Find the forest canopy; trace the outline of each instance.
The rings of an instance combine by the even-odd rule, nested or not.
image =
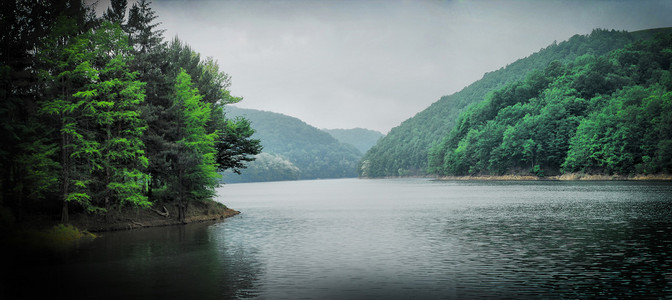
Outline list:
[[[499,175],[507,173],[530,173],[540,176],[574,172],[613,175],[672,173],[672,35],[667,34],[648,40],[642,40],[600,56],[585,54],[568,63],[554,61],[544,69],[529,73],[525,79],[510,84],[496,91],[484,101],[473,105],[461,114],[456,125],[444,139],[429,150],[429,172],[441,175],[476,175],[480,174]]]
[[[496,175],[511,174],[554,175],[565,173],[618,174],[622,175],[672,173],[668,131],[671,126],[669,100],[672,45],[669,29],[628,33],[623,31],[597,29],[588,35],[575,35],[567,41],[555,43],[502,69],[485,74],[482,79],[452,95],[443,97],[428,108],[395,128],[366,153],[359,167],[360,176],[371,177],[416,175]]]
[[[357,177],[357,164],[362,155],[353,145],[340,142],[327,132],[314,127],[296,118],[277,113],[250,109],[238,108],[232,105],[228,111],[230,116],[243,117],[250,121],[255,130],[253,137],[260,140],[263,146],[263,153],[257,156],[255,161],[249,164],[249,168],[243,171],[241,175],[231,174],[234,172],[225,172],[224,181],[228,183],[289,180]]]
[[[230,79],[211,58],[204,58],[177,38],[166,42],[150,2],[142,0],[129,6],[125,0],[113,0],[102,16],[97,16],[93,7],[75,0],[43,1],[3,1],[0,10],[0,20],[3,29],[0,67],[0,206],[11,209],[19,217],[24,210],[60,211],[62,223],[68,221],[70,209],[111,216],[123,206],[147,207],[161,203],[175,203],[178,207],[179,219],[183,220],[190,202],[211,200],[221,172],[227,169],[239,171],[261,151],[260,141],[250,138],[254,131],[244,118],[229,119],[225,115],[225,105],[241,101],[229,93]]]

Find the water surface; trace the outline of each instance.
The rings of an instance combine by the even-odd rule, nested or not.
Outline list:
[[[38,281],[60,294],[70,294],[67,298],[148,299],[184,298],[201,299],[254,298],[271,299],[362,299],[373,298],[398,299],[531,298],[672,297],[672,184],[656,182],[493,182],[435,181],[423,179],[372,180],[340,179],[308,181],[232,184],[218,189],[218,200],[243,213],[222,222],[111,233],[75,250],[49,254],[36,260],[41,262],[17,272],[5,290],[5,295],[16,295],[16,291],[27,290]]]

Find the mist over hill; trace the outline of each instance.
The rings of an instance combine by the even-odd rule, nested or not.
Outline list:
[[[356,168],[362,154],[355,146],[340,142],[330,134],[307,124],[296,118],[277,113],[250,109],[245,109],[229,106],[226,113],[227,117],[232,118],[242,116],[249,120],[255,131],[253,138],[260,139],[263,146],[263,151],[254,162],[250,163],[248,168],[242,171],[241,175],[226,172],[223,179],[225,183],[258,181],[267,181],[357,177]]]
[[[321,129],[327,132],[335,138],[341,142],[355,146],[362,154],[365,153],[376,144],[378,140],[385,135],[377,131],[367,129],[359,128],[355,128],[351,129]]]

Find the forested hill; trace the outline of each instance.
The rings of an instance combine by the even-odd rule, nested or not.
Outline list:
[[[419,175],[426,174],[428,163],[428,149],[434,145],[439,144],[455,125],[459,115],[471,104],[480,102],[487,98],[489,94],[504,87],[508,84],[522,80],[533,70],[544,70],[552,61],[558,61],[563,65],[574,62],[577,58],[586,54],[599,57],[633,42],[640,37],[646,37],[641,33],[637,36],[627,32],[603,30],[598,29],[587,35],[576,35],[566,41],[555,43],[527,57],[516,61],[501,69],[485,74],[482,79],[473,83],[457,93],[443,97],[426,109],[394,128],[364,155],[359,170],[361,176],[369,177]]]
[[[357,177],[356,166],[362,155],[354,146],[340,142],[326,132],[309,125],[299,119],[277,113],[257,110],[227,107],[227,117],[243,116],[250,121],[255,131],[253,138],[261,140],[263,147],[263,153],[257,156],[257,160],[249,164],[248,169],[242,171],[242,175],[230,174],[225,174],[224,182],[274,181],[281,180]]]
[[[544,69],[529,73],[525,79],[511,83],[496,91],[484,101],[470,107],[461,114],[457,123],[441,142],[430,149],[428,170],[439,175],[487,175],[532,173],[538,176],[572,173],[633,175],[638,174],[672,174],[672,34],[669,30],[650,39],[640,40],[604,55],[586,54],[568,63],[557,61],[550,63]]]
[[[341,142],[355,146],[361,153],[365,153],[372,147],[376,144],[378,140],[384,136],[383,134],[377,131],[367,129],[359,128],[355,128],[351,129],[321,129],[327,132],[335,138]]]

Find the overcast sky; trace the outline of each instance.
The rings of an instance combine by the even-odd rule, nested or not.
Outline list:
[[[220,69],[232,77],[231,94],[245,98],[236,106],[276,112],[299,118],[318,128],[366,128],[386,132],[426,108],[442,96],[454,93],[482,77],[485,72],[496,70],[540,50],[555,41],[561,42],[576,34],[588,34],[595,28],[615,29],[628,31],[672,26],[672,1],[353,1],[178,1],[154,0],[152,6],[158,15],[167,40],[177,36],[204,57],[211,56],[219,62]]]

